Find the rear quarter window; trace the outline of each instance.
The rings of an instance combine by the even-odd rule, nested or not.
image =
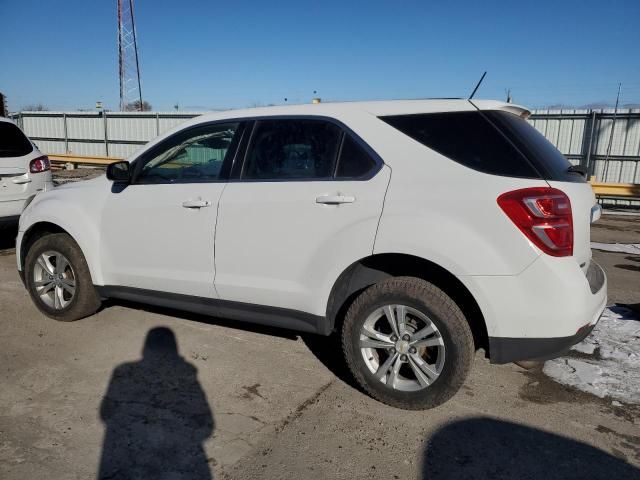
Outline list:
[[[469,111],[380,117],[382,120],[417,141],[451,159],[466,166],[485,173],[512,177],[535,178],[557,181],[583,182],[587,181],[581,174],[569,171],[570,163],[549,141],[523,118],[504,111]]]
[[[13,157],[17,157],[27,155],[33,151],[33,147],[31,143],[18,127],[12,123],[0,121],[0,158]]]
[[[473,169],[486,173],[505,176],[532,178],[540,178],[538,173],[505,136],[477,111],[453,112],[391,116],[381,117],[383,121],[415,140],[450,159]]]

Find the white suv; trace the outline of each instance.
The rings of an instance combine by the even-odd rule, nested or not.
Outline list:
[[[529,113],[521,107],[494,101],[425,100],[285,106],[201,115],[153,141],[129,161],[110,165],[106,177],[63,186],[36,198],[21,217],[17,246],[18,268],[37,307],[49,317],[69,322],[95,313],[103,298],[118,298],[325,335],[341,334],[345,360],[361,388],[380,401],[406,409],[430,408],[447,400],[459,389],[470,369],[475,349],[484,348],[493,363],[555,356],[587,335],[597,321],[606,303],[606,277],[590,257],[590,221],[599,213],[591,187],[577,170],[523,118]]]
[[[16,125],[13,121],[6,118],[0,117],[0,224],[17,223],[19,217],[23,210],[33,199],[38,192],[49,190],[53,187],[49,159],[39,151]]]

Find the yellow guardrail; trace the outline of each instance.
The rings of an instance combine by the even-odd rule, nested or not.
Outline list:
[[[123,160],[123,158],[116,157],[96,156],[81,156],[73,154],[47,154],[48,157],[52,164],[52,168],[63,168],[66,164],[70,163],[76,166],[78,165],[99,166],[106,166],[112,163]]]
[[[596,196],[598,196],[640,198],[640,184],[618,183],[610,183],[598,182],[592,177],[590,181],[591,185]]]

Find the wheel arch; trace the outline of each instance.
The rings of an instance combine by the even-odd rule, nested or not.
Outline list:
[[[484,348],[488,351],[489,346],[486,323],[482,312],[477,302],[467,287],[453,274],[442,266],[423,258],[407,254],[385,253],[372,255],[354,262],[341,273],[331,289],[326,309],[327,329],[326,335],[330,333],[340,325],[347,310],[357,295],[371,285],[391,277],[402,276],[412,276],[431,282],[450,296],[461,309],[471,328],[476,349]]]
[[[54,223],[42,221],[43,222],[38,222],[30,226],[25,232],[22,237],[20,245],[20,265],[24,271],[26,257],[31,246],[40,238],[48,234],[63,233],[70,235],[65,229]]]
[[[70,231],[57,223],[48,221],[37,221],[28,227],[28,228],[22,235],[19,247],[19,260],[21,269],[24,273],[25,267],[25,261],[29,250],[36,241],[46,235],[50,234],[63,233],[69,235],[78,246],[87,261],[92,278],[95,283],[95,274],[91,264],[86,256],[82,241]]]

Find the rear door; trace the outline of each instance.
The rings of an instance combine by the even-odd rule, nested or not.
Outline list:
[[[239,177],[227,185],[220,202],[216,236],[216,289],[221,299],[297,310],[324,316],[328,291],[340,272],[354,261],[371,254],[390,171],[367,145],[340,125],[325,119],[267,119],[256,122]]]

